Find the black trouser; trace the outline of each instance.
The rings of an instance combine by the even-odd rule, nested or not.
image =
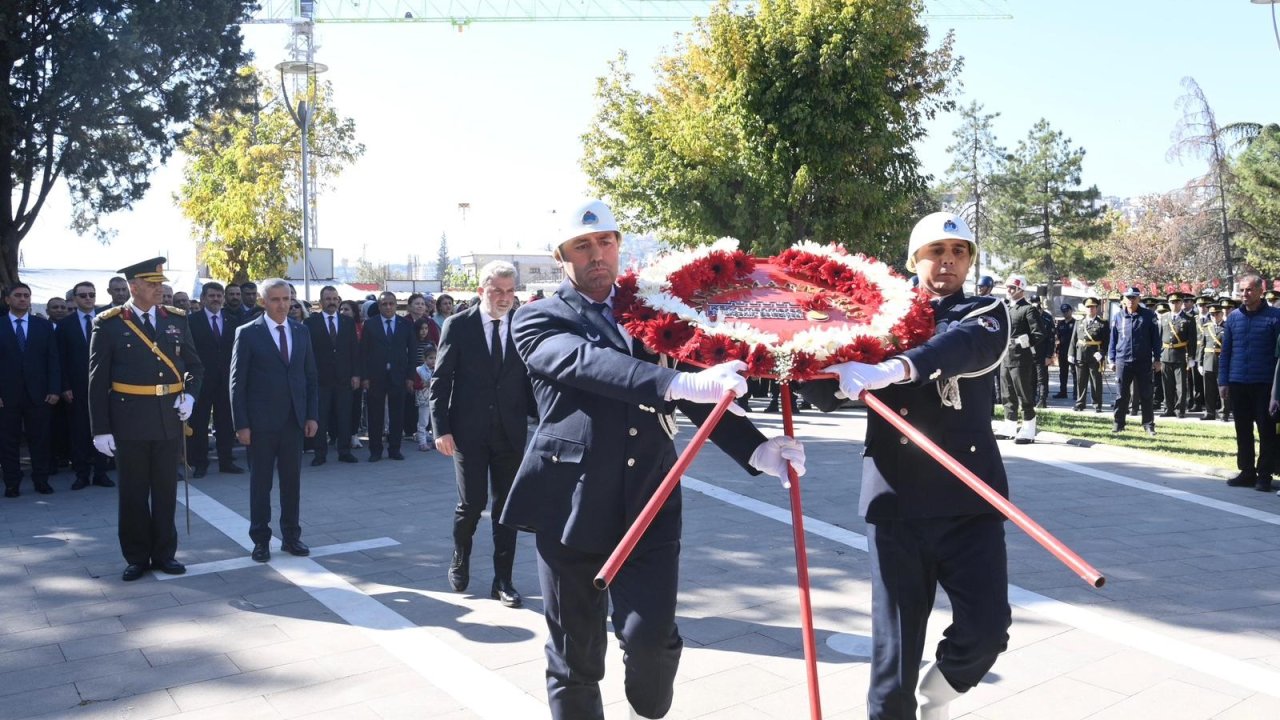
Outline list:
[[[553,720],[604,720],[599,684],[604,675],[607,639],[605,622],[611,600],[614,633],[623,649],[626,699],[640,715],[650,718],[663,718],[672,705],[674,681],[683,646],[675,621],[680,541],[647,544],[643,539],[617,573],[607,591],[596,590],[592,582],[608,555],[582,552],[560,544],[558,528],[536,535],[539,577],[549,635],[546,645],[548,699]]]
[[[272,536],[270,524],[271,514],[271,493],[274,474],[279,476],[280,494],[280,523],[281,537],[284,542],[297,541],[300,537],[300,474],[303,438],[303,432],[291,408],[289,420],[281,430],[268,432],[253,429],[250,425],[251,435],[248,453],[250,460],[250,538],[256,544],[268,543]]]
[[[1165,408],[1165,413],[1183,415],[1188,405],[1189,395],[1185,363],[1162,363],[1162,373],[1164,386]]]
[[[1229,387],[1228,400],[1234,416],[1237,450],[1237,467],[1241,472],[1255,475],[1259,478],[1270,478],[1273,472],[1276,437],[1276,423],[1269,413],[1271,383],[1247,384],[1231,383]],[[1255,466],[1254,431],[1255,425],[1258,432],[1258,449]]]
[[[106,478],[108,464],[108,457],[97,451],[93,444],[89,410],[87,397],[76,397],[69,407],[71,426],[70,434],[73,468],[77,478],[88,480],[91,475],[94,480]]]
[[[1037,404],[1047,404],[1049,381],[1049,370],[1044,360],[1037,360],[1035,364],[1036,392],[1035,392]]]
[[[1189,369],[1189,374],[1192,380],[1191,391],[1191,409],[1195,409],[1204,408],[1206,403],[1206,390],[1204,377],[1200,372],[1199,366]]]
[[[1064,395],[1068,395],[1068,383],[1075,384],[1075,377],[1069,361],[1069,353],[1066,349],[1057,353],[1057,358],[1059,378],[1059,394]],[[1077,392],[1078,394],[1078,385],[1076,385]]]
[[[490,442],[474,445],[468,444],[465,453],[459,448],[453,455],[458,495],[453,531],[455,545],[469,555],[473,537],[488,500],[489,489],[492,488],[493,503],[490,512],[492,529],[494,574],[496,579],[511,582],[516,542],[516,530],[497,521],[501,515],[514,478],[522,459],[523,448],[514,447],[508,440],[505,434],[498,425],[491,433]]]
[[[0,468],[6,488],[18,489],[22,478],[20,459],[20,443],[25,432],[31,463],[33,484],[37,487],[47,484],[52,467],[50,438],[52,406],[42,401],[33,401],[24,393],[16,402],[6,403],[0,410]]]
[[[952,609],[952,619],[934,653],[940,671],[953,687],[964,692],[978,684],[1006,648],[1011,617],[1007,594],[1007,561],[1002,517],[995,515],[868,522],[867,528],[868,548],[871,561],[872,599],[872,655],[867,705],[869,720],[907,720],[916,718],[916,690],[929,619],[938,585],[947,593]]]
[[[1005,420],[1017,420],[1019,406],[1021,406],[1024,421],[1036,418],[1035,405],[1036,369],[1031,363],[1013,366],[1002,366],[1001,375],[1003,379],[1005,398]]]
[[[72,452],[70,440],[71,434],[70,416],[68,406],[65,400],[61,400],[51,407],[50,418],[50,474],[54,473],[62,462],[71,460]]]
[[[348,382],[332,387],[322,386],[318,388],[318,430],[314,438],[313,447],[316,459],[327,459],[328,439],[332,433],[337,450],[340,456],[349,454],[352,434],[351,423],[352,410],[351,405],[353,395]]]
[[[383,450],[384,408],[387,414],[387,445],[389,452],[399,452],[403,437],[403,418],[405,387],[404,378],[392,378],[389,372],[383,371],[380,376],[372,380],[366,394],[369,432],[369,449],[372,456],[380,455]]]
[[[1163,368],[1159,371],[1151,370],[1152,380],[1154,408],[1160,408],[1166,404],[1166,398],[1164,393]]]
[[[1089,352],[1088,357],[1081,360],[1076,366],[1076,391],[1074,407],[1078,409],[1083,409],[1087,403],[1090,392],[1092,393],[1094,407],[1100,410],[1103,404],[1103,388],[1101,367],[1099,362]]]
[[[1204,393],[1204,408],[1207,415],[1215,415],[1221,412],[1225,413],[1225,409],[1222,405],[1221,399],[1217,383],[1218,374],[1216,370],[1212,371],[1206,370],[1203,375]]]
[[[1136,403],[1140,404],[1142,425],[1154,424],[1152,375],[1151,365],[1138,365],[1131,362],[1127,363],[1118,360],[1116,364],[1116,374],[1119,395],[1114,413],[1115,424],[1120,427],[1125,427],[1126,415],[1131,400],[1130,395],[1131,383],[1136,389]]]
[[[150,440],[124,440],[116,438],[116,454],[119,494],[118,536],[123,556],[128,564],[161,563],[173,559],[176,552],[177,534],[174,518],[178,472],[182,439]]]
[[[232,455],[235,437],[231,416],[230,397],[227,386],[219,380],[212,384],[203,386],[199,396],[194,404],[189,422],[193,434],[187,439],[188,461],[192,467],[199,469],[209,467],[209,424],[212,415],[218,461],[221,466],[230,465],[233,461]]]

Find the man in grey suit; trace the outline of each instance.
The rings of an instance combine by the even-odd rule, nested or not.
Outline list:
[[[280,480],[280,523],[282,550],[296,556],[307,556],[310,550],[300,539],[300,473],[303,437],[313,437],[317,432],[318,402],[317,373],[308,330],[287,317],[291,298],[287,281],[273,277],[260,284],[265,306],[263,315],[237,329],[233,349],[230,382],[233,421],[239,441],[249,448],[251,505],[249,534],[254,544],[251,557],[258,562],[269,561],[272,473],[278,472]]]

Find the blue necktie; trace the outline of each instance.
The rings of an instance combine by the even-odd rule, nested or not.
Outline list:
[[[91,316],[87,315],[83,315],[85,336],[88,342],[91,338],[92,327],[91,320]]]
[[[612,314],[610,306],[606,303],[600,302],[592,303],[592,307],[601,315],[604,320],[609,338],[620,348],[628,348],[628,345],[618,329],[618,325]]]
[[[18,318],[16,321],[16,334],[20,350],[25,352],[27,336],[23,327],[24,318]]]

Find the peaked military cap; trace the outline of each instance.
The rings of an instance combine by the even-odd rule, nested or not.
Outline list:
[[[167,260],[163,257],[156,257],[118,270],[116,271],[128,280],[141,280],[147,282],[167,282],[168,278],[163,273],[163,266]]]
[[[1087,297],[1084,301],[1084,307],[1096,307],[1100,305],[1099,299],[1095,297]]]

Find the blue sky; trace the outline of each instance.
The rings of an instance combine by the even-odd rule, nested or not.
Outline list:
[[[447,232],[455,255],[468,247],[513,249],[521,243],[537,246],[545,242],[550,210],[583,195],[586,186],[578,167],[581,134],[592,118],[595,80],[619,50],[626,50],[640,86],[648,86],[654,61],[686,23],[549,23],[476,24],[461,33],[446,25],[318,25],[316,59],[329,65],[339,107],[354,118],[368,153],[319,197],[318,244],[335,249],[335,263],[365,255],[375,262],[403,262],[413,252],[427,261],[435,257],[440,233]],[[1280,121],[1280,50],[1272,33],[1270,8],[1243,0],[1147,0],[1050,2],[1013,0],[1005,4],[1014,19],[931,22],[935,37],[953,26],[964,64],[959,102],[977,100],[1001,115],[995,126],[1001,142],[1012,147],[1041,116],[1087,151],[1084,179],[1107,195],[1130,196],[1173,189],[1201,171],[1199,165],[1166,162],[1183,76],[1195,76],[1221,121]],[[69,206],[63,189],[56,189],[22,248],[29,267],[116,267],[161,251],[189,268],[193,255],[188,227],[170,199],[180,181],[179,155],[154,174],[152,191],[133,211],[112,216],[106,224],[119,232],[108,248],[68,230]],[[935,120],[919,150],[926,171],[940,175],[950,163],[944,150],[958,121],[950,114]],[[285,57],[288,29],[279,25],[255,25],[244,32],[261,65],[270,67]],[[457,207],[462,201],[471,204],[465,223]]]

